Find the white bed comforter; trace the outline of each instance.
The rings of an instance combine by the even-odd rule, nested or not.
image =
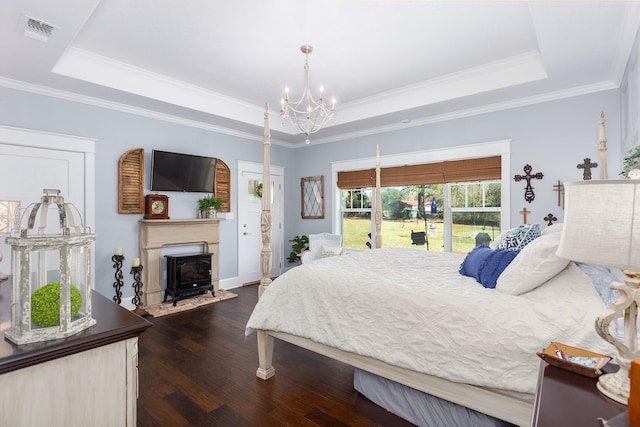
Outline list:
[[[255,308],[246,326],[246,335],[258,329],[279,331],[302,337],[346,351],[372,357],[397,366],[441,377],[452,381],[527,393],[534,393],[540,361],[535,353],[555,341],[609,354],[615,353],[612,347],[595,333],[594,318],[604,308],[589,279],[572,263],[562,272],[532,292],[519,296],[509,296],[483,287],[472,278],[460,275],[457,271],[464,255],[394,248],[384,248],[376,250],[317,260],[290,270],[275,280],[264,293]]]

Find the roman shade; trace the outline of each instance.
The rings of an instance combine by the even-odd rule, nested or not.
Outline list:
[[[381,168],[380,177],[381,187],[451,183],[452,182],[468,182],[486,180],[501,180],[501,156],[493,156],[490,157],[411,165]],[[362,170],[338,172],[338,179],[337,186],[341,189],[375,187],[375,168]]]

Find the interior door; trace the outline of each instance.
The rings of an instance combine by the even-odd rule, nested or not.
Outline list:
[[[91,139],[29,130],[4,126],[0,126],[0,162],[3,179],[0,179],[0,199],[21,201],[21,215],[31,203],[40,202],[44,189],[59,189],[66,202],[71,203],[78,209],[86,226],[95,231],[94,157],[95,153],[95,140]],[[0,240],[0,250],[5,258],[0,265],[0,271],[9,273],[11,269],[11,251],[3,236]]]
[[[239,241],[238,246],[239,250],[238,257],[238,276],[241,284],[256,282],[262,278],[260,255],[262,248],[262,239],[260,221],[262,206],[260,187],[263,182],[262,165],[245,162],[239,162],[238,173],[238,237]],[[272,226],[271,245],[273,266],[271,273],[272,278],[281,274],[283,262],[283,232],[282,228],[283,206],[282,187],[283,175],[283,169],[272,167],[271,182],[271,202]]]

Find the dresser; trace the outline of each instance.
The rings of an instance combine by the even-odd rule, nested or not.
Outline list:
[[[138,388],[137,368],[138,364],[138,336],[152,324],[148,321],[130,312],[97,292],[92,291],[92,316],[97,321],[95,325],[68,338],[21,345],[17,346],[4,338],[4,331],[10,329],[11,282],[0,282],[0,328],[3,338],[0,342],[0,411],[3,425],[20,426],[135,426]]]

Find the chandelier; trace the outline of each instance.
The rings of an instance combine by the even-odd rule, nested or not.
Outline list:
[[[330,109],[326,104],[324,96],[324,88],[320,86],[320,98],[316,101],[313,97],[309,88],[309,64],[308,60],[309,54],[313,51],[313,47],[308,45],[304,45],[299,49],[305,54],[304,79],[304,89],[301,97],[296,103],[289,99],[289,88],[285,87],[285,93],[284,97],[281,101],[281,116],[284,122],[285,117],[294,127],[306,135],[305,144],[310,144],[309,135],[316,132],[326,125],[335,114],[335,98],[332,98]]]

